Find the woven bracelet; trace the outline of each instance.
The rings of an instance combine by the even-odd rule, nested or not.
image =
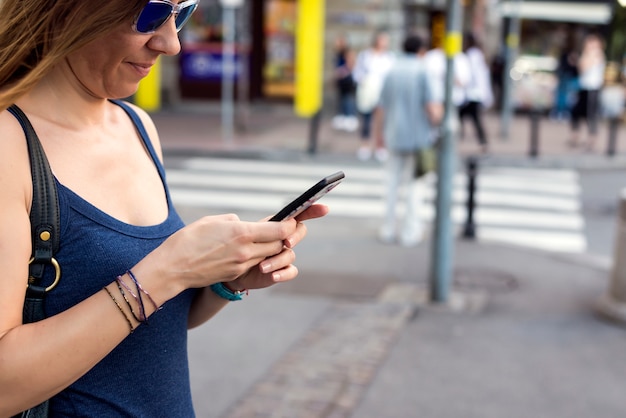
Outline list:
[[[119,310],[126,320],[128,324],[130,330],[130,334],[134,333],[134,328],[130,319],[120,304],[108,288],[105,286],[103,288],[115,304]]]
[[[121,276],[118,276],[116,282],[118,288],[120,293],[124,299],[131,312],[132,315],[136,321],[144,324],[146,320],[145,316],[145,312],[143,317],[141,316],[141,312],[139,318],[134,311],[133,307],[126,295],[125,288],[131,295],[136,301],[137,299],[135,295],[126,285],[121,278]]]
[[[163,307],[159,307],[151,296],[141,285],[135,276],[133,272],[129,269],[126,273],[128,274],[128,276],[132,279],[138,290],[138,292],[141,299],[141,293],[145,294],[153,306],[155,310],[155,312],[160,310]]]

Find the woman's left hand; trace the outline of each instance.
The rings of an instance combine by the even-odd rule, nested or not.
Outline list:
[[[297,276],[298,272],[297,268],[292,264],[295,260],[295,253],[292,249],[307,235],[307,227],[302,222],[306,220],[318,218],[325,216],[329,210],[326,205],[314,204],[295,218],[297,223],[296,232],[285,240],[283,250],[278,254],[267,258],[249,271],[236,279],[226,284],[231,290],[236,291],[265,288],[277,283],[292,280]]]

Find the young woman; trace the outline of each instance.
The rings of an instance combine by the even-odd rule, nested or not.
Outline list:
[[[466,33],[463,40],[464,44],[463,51],[467,59],[468,68],[467,73],[469,77],[465,89],[465,101],[459,108],[459,116],[461,127],[461,137],[464,131],[463,127],[465,118],[470,118],[474,126],[479,144],[483,153],[488,153],[488,139],[486,130],[484,126],[482,117],[484,110],[490,108],[493,103],[493,94],[490,79],[490,71],[486,61],[485,56],[479,43],[472,33]]]
[[[572,110],[571,115],[571,137],[569,145],[573,147],[578,147],[580,140],[579,135],[581,118],[586,121],[588,129],[587,150],[592,151],[598,139],[598,128],[600,116],[600,92],[604,84],[604,80],[606,65],[606,60],[603,41],[598,35],[591,33],[584,38],[581,52],[577,65],[579,78],[578,80],[579,88],[577,101]]]
[[[357,157],[361,160],[369,160],[373,154],[379,161],[386,160],[387,152],[379,135],[375,135],[374,144],[371,143],[372,130],[376,130],[374,118],[375,110],[380,96],[380,92],[387,73],[391,67],[394,59],[394,54],[389,51],[389,34],[385,31],[379,31],[374,34],[371,46],[358,54],[353,72],[353,77],[357,84],[356,97],[356,105],[362,119],[360,130],[360,146],[357,151]]]
[[[5,0],[0,3],[0,115],[0,262],[3,272],[0,281],[0,416],[11,416],[50,398],[50,416],[178,416],[193,416],[186,351],[187,329],[204,323],[244,290],[262,288],[296,277],[293,247],[307,235],[302,220],[325,216],[327,207],[315,204],[297,219],[281,222],[242,222],[234,215],[211,216],[185,226],[173,208],[164,178],[158,134],[148,115],[134,106],[110,100],[131,96],[160,55],[176,55],[180,49],[177,32],[197,7],[197,1],[137,0],[83,1]],[[60,248],[56,256],[62,271],[61,281],[46,297],[46,320],[23,325],[22,315],[31,249],[29,214],[33,193],[25,134],[15,117],[5,109],[15,103],[26,115],[40,139],[58,184],[61,225]],[[46,270],[43,286],[50,284],[55,272]]]

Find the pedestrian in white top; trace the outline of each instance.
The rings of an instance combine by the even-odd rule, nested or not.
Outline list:
[[[598,35],[591,33],[584,38],[582,49],[578,63],[579,83],[580,88],[577,101],[571,112],[571,124],[572,136],[570,140],[570,146],[575,147],[579,145],[579,125],[581,119],[586,119],[588,130],[588,135],[587,149],[591,151],[597,141],[598,127],[598,122],[600,110],[600,92],[604,83],[604,76],[606,64],[603,41]]]
[[[357,108],[362,118],[360,133],[361,143],[357,153],[358,159],[367,160],[372,157],[372,148],[376,148],[375,155],[378,160],[386,160],[387,153],[381,140],[377,134],[375,138],[375,144],[372,145],[370,139],[373,128],[377,130],[377,126],[373,126],[373,113],[378,103],[383,81],[393,62],[395,56],[389,50],[389,34],[383,30],[375,33],[371,47],[360,52],[357,57],[353,72],[353,78],[357,84],[356,101]]]
[[[444,50],[439,47],[435,47],[426,52],[424,56],[427,68],[434,82],[435,95],[443,101],[445,94],[447,66],[447,59]],[[465,54],[461,52],[455,55],[453,68],[454,72],[452,90],[452,102],[456,107],[460,107],[465,101],[465,89],[469,82],[471,77],[468,60]]]
[[[488,141],[486,131],[482,122],[482,112],[493,105],[493,94],[491,86],[491,82],[490,71],[483,52],[476,38],[470,32],[464,35],[464,50],[469,66],[469,81],[466,86],[464,103],[459,107],[459,116],[461,124],[461,137],[463,137],[463,121],[468,116],[473,122],[479,143],[484,154],[488,151]]]

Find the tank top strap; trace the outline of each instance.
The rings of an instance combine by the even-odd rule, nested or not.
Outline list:
[[[128,104],[123,101],[119,100],[109,100],[113,103],[117,105],[123,109],[132,120],[143,142],[159,172],[160,176],[164,179],[164,169],[157,154],[153,146],[149,136],[141,119],[138,115]]]

